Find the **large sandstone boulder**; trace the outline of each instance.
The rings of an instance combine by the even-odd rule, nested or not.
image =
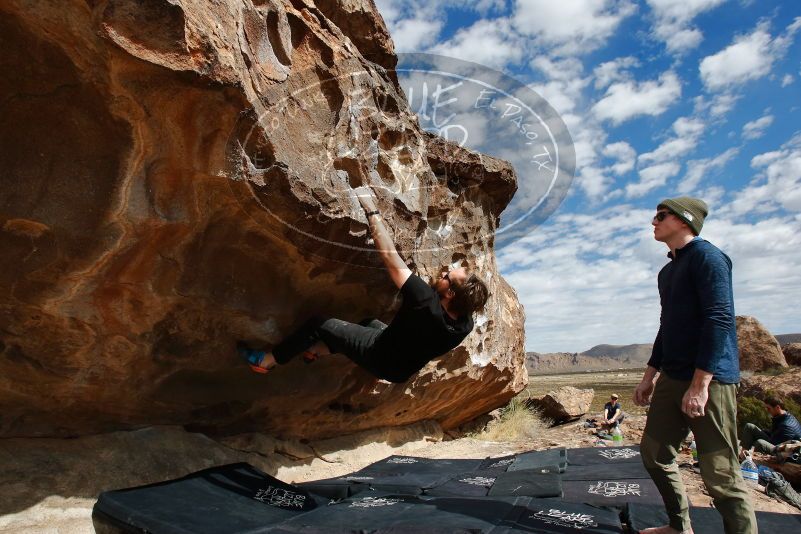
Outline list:
[[[517,185],[510,165],[455,146],[422,132],[391,69],[396,60],[387,31],[370,0],[327,1],[235,0],[125,0],[49,2],[6,0],[0,8],[0,103],[0,170],[0,248],[3,252],[0,286],[0,436],[68,436],[161,424],[178,424],[210,432],[232,433],[255,430],[283,437],[317,438],[430,419],[449,429],[502,405],[525,386],[522,309],[513,289],[498,275],[491,237]],[[264,377],[250,373],[234,355],[234,341],[242,338],[269,348],[313,315],[322,314],[357,321],[367,317],[392,318],[397,294],[369,240],[367,222],[351,191],[358,186],[371,185],[403,257],[425,278],[459,261],[475,269],[488,281],[492,296],[472,335],[459,348],[429,364],[406,384],[379,382],[340,355],[307,366],[296,361]]]
[[[531,399],[529,402],[530,405],[540,410],[543,417],[551,420],[555,423],[561,423],[577,419],[588,412],[594,396],[594,389],[581,389],[570,386],[562,386],[540,398]]]
[[[741,386],[738,392],[738,396],[751,396],[759,398],[763,398],[769,394],[776,394],[784,398],[791,398],[801,405],[801,369],[794,369],[785,370],[780,374],[761,375],[757,374],[750,376],[743,377],[741,381]]]
[[[786,362],[790,365],[801,366],[801,343],[790,343],[782,346],[782,352],[785,358]]]
[[[761,371],[777,367],[787,367],[787,363],[777,340],[757,319],[747,316],[736,316],[740,370]]]

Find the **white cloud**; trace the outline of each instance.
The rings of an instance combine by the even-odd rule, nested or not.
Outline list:
[[[698,142],[697,136],[685,137],[673,138],[663,143],[653,151],[641,154],[639,158],[639,163],[644,164],[662,162],[671,159],[675,159],[688,153],[695,149]]]
[[[430,48],[431,52],[461,59],[501,69],[508,64],[519,63],[523,56],[524,50],[524,44],[522,40],[511,28],[508,19],[483,19],[479,20],[469,27],[458,30],[453,37]]]
[[[732,213],[729,205],[713,206],[701,235],[718,246],[731,257],[733,264],[733,273],[735,308],[737,315],[754,315],[773,333],[798,332],[798,315],[787,311],[794,309],[793,304],[801,298],[801,271],[797,267],[801,262],[801,216],[777,216],[749,221],[741,215]]]
[[[773,115],[768,114],[745,124],[742,131],[742,137],[747,140],[752,140],[763,136],[767,128],[773,123],[774,119]]]
[[[580,77],[583,73],[583,63],[578,58],[572,57],[561,59],[552,58],[542,55],[538,55],[530,62],[530,66],[540,71],[552,80],[568,81]]]
[[[750,161],[753,169],[760,171],[748,186],[736,194],[731,204],[731,211],[736,214],[753,213],[771,213],[781,209],[798,214],[801,213],[801,130],[778,150],[757,155]]]
[[[395,45],[396,52],[417,52],[422,51],[436,42],[446,21],[444,6],[418,0],[376,0],[376,6],[386,23]]]
[[[792,84],[794,81],[793,75],[787,74],[782,78],[781,87],[785,87]]]
[[[705,123],[699,117],[681,117],[675,121],[672,127],[677,136],[698,136],[705,130]]]
[[[548,78],[547,82],[531,84],[530,87],[546,100],[557,112],[563,115],[573,112],[582,98],[582,93],[589,82],[588,78],[582,77],[583,69],[582,63],[577,58],[569,58],[562,60],[554,60],[544,56],[539,56],[530,62],[530,66],[540,71]]]
[[[733,147],[718,155],[712,158],[708,158],[688,161],[687,166],[687,172],[677,188],[680,194],[688,194],[694,192],[703,178],[714,170],[723,168],[732,158],[738,154],[739,149]]]
[[[741,97],[741,95],[734,94],[733,92],[725,92],[721,93],[715,93],[708,98],[702,95],[700,95],[694,98],[694,112],[697,114],[707,113],[713,119],[722,119],[734,106]]]
[[[680,169],[680,165],[675,162],[666,162],[647,167],[639,170],[640,181],[635,183],[634,182],[627,184],[625,191],[627,198],[635,198],[643,196],[651,191],[660,187],[666,183],[667,179],[677,175]]]
[[[681,83],[674,72],[669,71],[660,75],[659,79],[640,82],[632,81],[614,83],[608,89],[604,97],[593,106],[594,115],[601,120],[608,120],[617,125],[625,121],[640,115],[658,115],[662,113],[681,96]]]
[[[375,0],[375,4],[386,23],[394,22],[400,17],[401,13],[398,5],[400,2],[393,0]]]
[[[637,154],[633,147],[624,141],[614,143],[610,144],[605,147],[603,153],[607,157],[616,160],[616,163],[611,166],[610,170],[616,174],[621,175],[631,171],[634,167]]]
[[[658,272],[668,261],[664,244],[654,241],[650,221],[654,210],[620,204],[586,214],[567,214],[555,216],[534,232],[498,251],[498,261],[501,272],[515,289],[526,311],[526,350],[542,352],[580,352],[598,344],[651,343],[657,332],[659,319]],[[754,315],[775,333],[798,332],[797,314],[789,313],[801,298],[801,243],[801,217],[785,216],[749,222],[739,215],[735,215],[713,195],[703,197],[710,203],[711,211],[701,235],[732,257],[736,313]]]
[[[391,29],[391,33],[398,53],[409,52],[417,52],[422,50],[435,43],[443,26],[443,21],[439,20],[427,20],[414,18],[401,20],[394,24]]]
[[[669,52],[676,53],[681,53],[698,46],[704,37],[701,31],[691,25],[694,18],[701,13],[713,9],[727,0],[646,0],[652,12],[654,20],[653,34],[659,40],[664,41]]]
[[[506,7],[506,0],[476,0],[472,6],[477,12],[483,15],[493,11],[498,12],[502,12]]]
[[[699,69],[701,78],[707,90],[717,91],[733,87],[762,77],[770,73],[774,63],[783,56],[792,41],[793,36],[801,26],[801,16],[787,28],[783,35],[772,39],[768,22],[760,22],[751,34],[738,36],[731,45],[717,53],[706,57],[701,61]]]
[[[653,210],[637,209],[629,205],[621,205],[588,214],[568,214],[554,217],[535,232],[499,251],[498,260],[500,268],[506,278],[516,289],[526,311],[526,348],[540,352],[559,351],[582,351],[600,343],[651,342],[658,328],[659,309],[656,274],[666,259],[664,245],[653,241],[650,222]]]
[[[595,68],[593,72],[596,79],[595,84],[595,89],[602,89],[614,82],[630,79],[630,75],[626,70],[639,65],[639,61],[633,56],[615,58],[614,60],[602,63]]]
[[[605,173],[604,170],[594,166],[584,166],[581,170],[577,178],[577,185],[582,188],[587,196],[592,199],[598,199],[604,195],[609,188],[612,181]]]
[[[636,5],[628,0],[562,0],[558,1],[548,0],[516,0],[513,11],[512,17],[515,28],[522,34],[534,37],[537,43],[548,48],[561,55],[576,55],[593,51],[603,45],[614,33],[622,21],[636,11]]]

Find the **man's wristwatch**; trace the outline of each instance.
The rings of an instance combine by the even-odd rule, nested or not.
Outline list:
[[[366,217],[368,218],[373,215],[380,215],[380,213],[378,210],[375,210],[371,211],[365,212]]]

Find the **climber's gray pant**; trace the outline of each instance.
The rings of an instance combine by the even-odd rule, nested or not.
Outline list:
[[[370,358],[370,351],[377,337],[387,325],[376,319],[366,319],[357,324],[338,319],[325,317],[315,317],[307,322],[298,330],[285,339],[273,349],[273,355],[279,364],[286,364],[295,356],[307,350],[319,341],[323,341],[332,353],[344,354],[358,364],[372,371],[368,365]]]

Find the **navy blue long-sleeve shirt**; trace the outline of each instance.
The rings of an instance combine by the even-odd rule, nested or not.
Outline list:
[[[772,418],[772,427],[770,433],[770,442],[775,445],[781,444],[786,441],[795,440],[801,440],[801,424],[791,413],[784,413]]]
[[[733,301],[731,262],[728,256],[706,240],[696,237],[674,254],[668,253],[671,260],[659,273],[658,284],[662,310],[659,329],[648,365],[658,369],[676,380],[691,380],[696,368],[712,373],[714,379],[722,383],[738,383],[740,379],[735,315]]]

